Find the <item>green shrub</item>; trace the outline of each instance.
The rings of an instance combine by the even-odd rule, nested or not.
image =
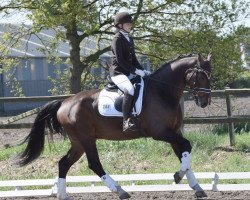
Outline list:
[[[230,88],[250,88],[250,72],[248,71],[245,72],[235,81],[230,84],[229,83]]]
[[[234,123],[234,132],[237,133],[250,132],[250,124],[248,123]],[[219,135],[223,134],[227,134],[228,132],[228,124],[217,124],[219,125],[215,125],[212,131]]]
[[[200,132],[191,132],[193,133],[189,133],[185,134],[186,138],[189,139],[193,147],[193,151],[197,152],[201,152],[200,151],[204,153],[204,151],[206,155],[211,155],[211,154],[216,147],[221,143],[221,136],[217,135],[218,134]]]

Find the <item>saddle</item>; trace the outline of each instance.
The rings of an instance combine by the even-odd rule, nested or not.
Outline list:
[[[122,92],[122,93],[124,92],[120,90],[116,84],[115,86],[115,84],[112,80],[109,74],[107,77],[108,83],[105,87],[106,90],[112,92],[118,92],[118,90]],[[137,76],[133,78],[129,81],[134,85],[135,86],[141,82],[141,80],[140,76]],[[135,87],[135,91],[136,93],[136,89]]]
[[[123,91],[121,91],[113,82],[109,75],[107,78],[108,79],[108,83],[105,87],[100,93],[98,99],[98,109],[100,114],[104,116],[117,116],[122,117],[123,115],[122,111],[123,95]],[[134,85],[135,89],[134,99],[133,104],[132,115],[136,116],[140,114],[142,106],[144,82],[142,78],[138,76],[134,77],[136,78],[131,79],[131,83]]]

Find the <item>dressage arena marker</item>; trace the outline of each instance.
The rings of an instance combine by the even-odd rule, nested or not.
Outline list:
[[[143,191],[178,191],[191,190],[188,184],[175,184],[173,178],[173,173],[163,173],[161,174],[140,174],[118,175],[110,175],[118,182],[130,182],[130,184],[122,186],[123,189],[128,192]],[[56,184],[57,178],[55,179],[48,179],[26,180],[16,180],[0,181],[0,197],[17,197],[40,196],[54,196],[57,192]],[[198,173],[194,173],[197,179],[208,180],[212,182],[208,184],[200,184],[204,190],[217,191],[229,191],[246,190],[250,190],[250,176],[250,172],[228,172],[224,173],[208,172],[202,172]],[[98,176],[67,176],[67,183],[89,183],[90,186],[67,187],[67,193],[90,193],[107,192],[111,191],[105,186],[99,186],[102,181]],[[172,181],[172,184],[164,184],[144,185],[140,185],[136,184],[136,181]],[[239,184],[220,184],[219,182],[222,180],[247,180],[248,178],[249,183]],[[50,188],[48,189],[38,189],[28,190],[23,188],[28,186],[44,187],[45,186]],[[5,187],[10,188],[10,187],[15,189],[4,191]],[[183,179],[186,180],[186,175]]]

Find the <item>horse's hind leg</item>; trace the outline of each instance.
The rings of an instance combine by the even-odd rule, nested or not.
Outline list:
[[[67,197],[66,190],[66,176],[68,171],[73,164],[81,157],[84,152],[84,151],[81,145],[77,145],[73,146],[73,144],[71,148],[68,152],[64,157],[62,157],[58,164],[59,170],[59,176],[57,186],[57,198],[60,200],[68,200],[71,198]]]
[[[88,138],[84,138],[83,142],[82,143],[85,150],[88,162],[88,165],[91,170],[96,173],[107,186],[112,192],[116,192],[119,196],[120,199],[125,199],[130,198],[130,195],[126,192],[119,186],[117,182],[115,182],[108,174],[107,175],[103,169],[102,165],[99,158],[98,152],[96,147],[96,143],[95,139]]]

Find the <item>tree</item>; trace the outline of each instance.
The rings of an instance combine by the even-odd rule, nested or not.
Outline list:
[[[17,40],[28,35],[35,34],[43,29],[51,28],[56,31],[56,40],[50,41],[43,41],[46,47],[51,47],[42,50],[47,53],[51,53],[58,44],[58,41],[64,41],[69,43],[70,49],[70,92],[75,93],[81,90],[81,77],[83,73],[89,74],[90,68],[98,59],[100,55],[110,50],[109,42],[113,34],[112,28],[114,16],[121,7],[126,7],[134,17],[135,21],[135,27],[133,33],[136,41],[138,53],[143,53],[151,58],[156,67],[163,60],[174,57],[178,54],[194,52],[208,53],[209,51],[224,52],[228,47],[228,41],[235,40],[234,29],[231,30],[230,36],[223,36],[223,30],[228,24],[237,20],[247,7],[247,2],[243,0],[239,1],[232,0],[228,2],[205,0],[200,1],[192,0],[172,0],[168,1],[160,0],[138,0],[136,1],[128,0],[47,0],[43,1],[39,0],[11,0],[9,4],[0,10],[7,12],[12,8],[19,12],[25,10],[29,12],[28,18],[32,21],[33,25],[30,30],[22,31],[14,38]],[[97,49],[84,57],[80,56],[80,46],[89,38],[95,39],[96,43]],[[224,56],[223,60],[227,62],[231,62],[231,52],[229,57],[224,54],[217,55],[216,59],[220,58]],[[217,77],[221,73],[219,67],[215,66],[214,71]],[[13,41],[14,37],[10,33],[9,37],[12,41],[12,45],[18,43]],[[235,71],[234,67],[230,67],[229,70]],[[233,47],[237,48],[234,42]],[[222,36],[225,39],[221,40]],[[106,46],[101,43],[107,44]]]

